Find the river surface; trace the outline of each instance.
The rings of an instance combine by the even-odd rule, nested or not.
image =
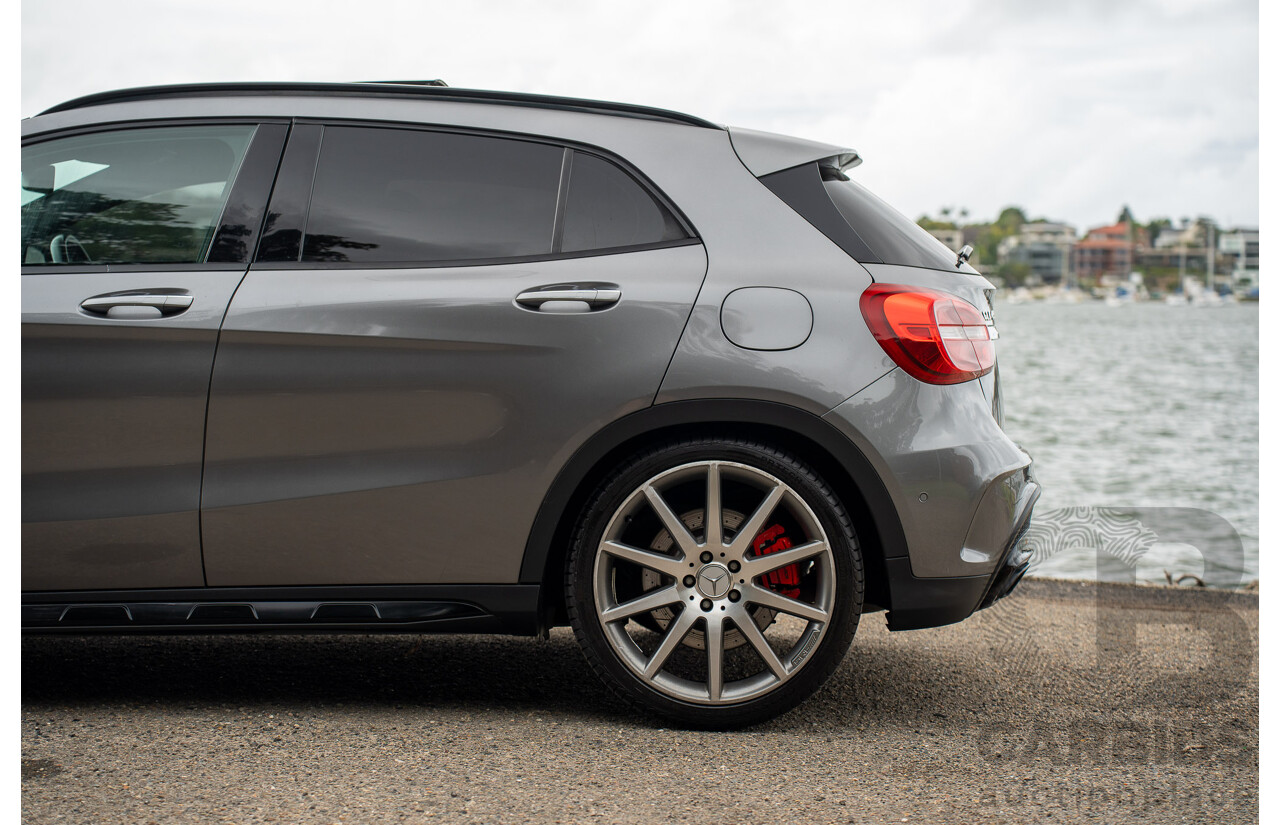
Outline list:
[[[1036,510],[1038,530],[1052,532],[1073,521],[1137,519],[1159,537],[1130,547],[1128,553],[1100,552],[1087,541],[1068,540],[1037,551],[1031,576],[1167,581],[1164,574],[1201,576],[1210,586],[1234,587],[1258,578],[1258,554],[1259,316],[1257,303],[1207,307],[1140,303],[1112,307],[1101,303],[1012,303],[997,299],[995,315],[1001,338],[998,351],[1007,433],[1030,452],[1043,493]],[[1241,539],[1235,546],[1230,527]]]

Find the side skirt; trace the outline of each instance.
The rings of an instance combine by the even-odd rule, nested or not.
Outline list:
[[[22,629],[29,633],[345,632],[488,633],[535,636],[540,585],[374,585],[319,587],[255,587],[46,592],[23,593]]]

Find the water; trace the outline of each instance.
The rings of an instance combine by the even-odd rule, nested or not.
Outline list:
[[[1211,585],[1230,586],[1258,578],[1258,303],[1202,307],[1141,303],[1110,307],[1100,302],[1015,304],[996,301],[1006,431],[1033,455],[1035,473],[1043,489],[1036,516],[1061,521],[1068,507],[1112,508],[1116,507],[1197,508],[1224,518],[1241,537],[1243,558],[1222,538],[1191,545],[1165,535],[1137,560],[1136,579],[1164,582],[1164,572],[1199,575]],[[1099,564],[1099,553],[1081,548],[1038,555],[1031,575],[1074,578],[1133,579],[1134,565]]]

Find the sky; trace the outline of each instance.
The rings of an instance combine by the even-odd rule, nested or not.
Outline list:
[[[1259,225],[1259,47],[1257,3],[1232,0],[896,0],[892,2],[767,2],[704,0],[593,3],[576,0],[440,2],[251,2],[224,0],[212,5],[159,0],[26,2],[21,7],[21,114],[25,117],[78,95],[130,86],[209,81],[328,81],[442,78],[454,86],[617,100],[688,112],[719,123],[774,131],[854,147],[865,157],[855,177],[912,218],[966,208],[972,221],[994,218],[1007,205],[1021,206],[1030,216],[1066,221],[1081,229],[1112,222],[1126,204],[1139,220],[1210,216],[1226,227]]]

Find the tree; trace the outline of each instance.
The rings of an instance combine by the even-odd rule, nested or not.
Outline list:
[[[997,260],[997,249],[1001,240],[1019,233],[1023,224],[1028,222],[1024,210],[1015,206],[1008,206],[1003,209],[994,223],[982,225],[978,225],[977,237],[973,244],[979,260],[984,262],[993,263]]]
[[[1167,217],[1160,217],[1152,220],[1145,225],[1146,232],[1151,243],[1154,244],[1160,233],[1163,229],[1172,228],[1173,222]]]
[[[1009,234],[1015,233],[1020,229],[1022,224],[1028,222],[1025,213],[1021,208],[1014,206],[1004,207],[997,219],[996,224],[1012,230]]]

